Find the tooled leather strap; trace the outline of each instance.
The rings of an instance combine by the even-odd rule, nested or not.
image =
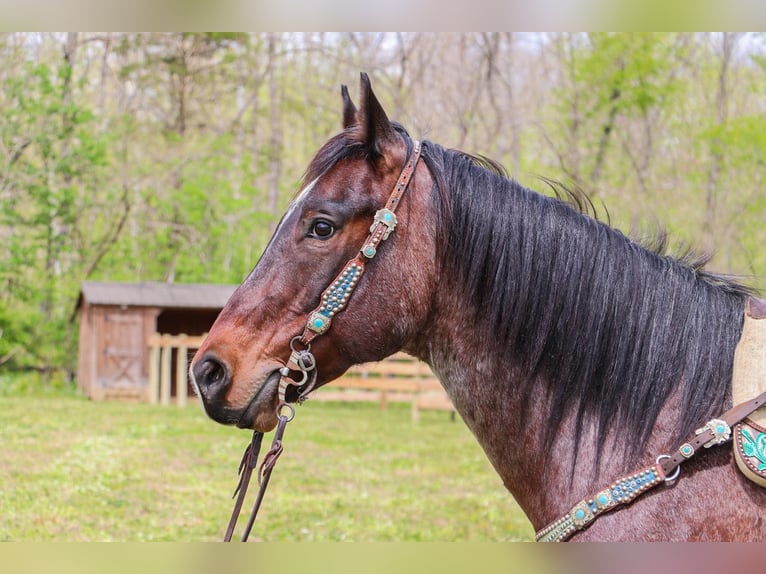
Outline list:
[[[709,447],[724,443],[729,440],[732,427],[766,403],[766,391],[755,398],[735,406],[724,414],[718,419],[713,419],[700,429],[692,440],[680,446],[673,455],[668,458],[663,459],[660,465],[665,476],[670,476],[677,469],[680,464],[695,454],[700,447]]]
[[[365,261],[374,257],[381,242],[387,239],[394,230],[397,224],[395,212],[415,172],[421,153],[421,143],[415,139],[412,153],[405,164],[394,188],[385,206],[376,212],[370,231],[359,252],[354,258],[348,261],[341,271],[321,295],[319,304],[310,315],[300,339],[302,344],[307,345],[318,336],[328,331],[333,317],[345,309],[347,303],[365,269]]]
[[[536,533],[536,542],[557,542],[564,541],[578,531],[584,529],[602,514],[629,503],[650,489],[664,482],[671,482],[677,478],[680,464],[697,453],[700,447],[709,448],[729,441],[732,427],[760,407],[766,404],[766,391],[753,399],[735,406],[718,418],[713,419],[697,430],[693,439],[683,444],[672,455],[660,455],[656,464],[616,481],[592,497],[584,499],[571,508],[569,512]]]
[[[251,442],[244,451],[242,460],[239,467],[239,472],[240,478],[233,495],[237,497],[224,538],[224,542],[230,542],[247,492],[252,472],[256,466],[263,438],[263,433],[256,431],[253,435]]]
[[[259,470],[258,483],[259,481],[259,489],[247,523],[243,531],[241,538],[241,542],[246,542],[253,526],[267,489],[272,472],[277,460],[283,451],[282,442],[286,426],[289,421],[288,417],[280,417],[269,452],[266,454]]]

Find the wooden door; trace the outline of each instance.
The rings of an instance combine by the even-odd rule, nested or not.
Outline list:
[[[102,349],[102,357],[99,381],[107,395],[117,395],[130,396],[135,394],[137,399],[143,392],[143,388],[147,382],[142,378],[143,350],[144,345],[143,334],[143,318],[140,313],[118,310],[110,310],[104,313]]]

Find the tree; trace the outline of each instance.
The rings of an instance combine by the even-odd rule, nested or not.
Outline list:
[[[766,61],[763,35],[716,34],[324,33],[166,33],[0,33],[0,325],[0,369],[74,370],[75,325],[70,321],[82,279],[239,282],[257,261],[313,154],[339,128],[339,83],[355,86],[360,70],[371,74],[384,107],[416,136],[504,161],[525,185],[543,187],[522,179],[529,173],[572,182],[606,203],[616,225],[632,230],[659,219],[681,240],[715,251],[718,270],[751,274],[763,284],[766,201],[763,150],[766,146]]]
[[[100,212],[99,205],[102,200],[113,208],[116,204],[109,185],[101,186],[108,163],[106,140],[90,130],[95,118],[88,105],[80,101],[82,83],[76,78],[74,62],[78,43],[77,33],[71,33],[61,38],[62,56],[59,60],[28,59],[22,64],[23,75],[5,77],[3,83],[5,123],[2,135],[3,149],[12,150],[3,181],[3,207],[0,213],[0,226],[10,233],[0,277],[5,287],[3,304],[11,317],[19,314],[19,322],[32,328],[31,336],[19,341],[14,353],[14,363],[31,366],[48,373],[52,365],[62,365],[71,351],[72,337],[66,326],[75,280],[82,268],[92,265],[95,247],[101,243],[120,214]],[[82,194],[85,187],[101,191],[95,195]]]

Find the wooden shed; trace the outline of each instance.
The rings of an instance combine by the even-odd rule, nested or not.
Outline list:
[[[171,341],[170,335],[184,335],[197,342],[207,332],[237,286],[202,284],[83,282],[77,306],[80,315],[79,338],[78,386],[85,395],[95,400],[117,399],[153,402],[158,401],[156,376],[149,376],[158,369],[160,350],[157,341]],[[171,367],[180,360],[166,344],[162,354],[171,383],[164,391],[168,396],[182,394],[185,400],[188,390],[186,376]],[[195,345],[184,345],[177,348],[190,352]],[[179,379],[183,388],[178,389]],[[182,356],[184,366],[187,359]]]

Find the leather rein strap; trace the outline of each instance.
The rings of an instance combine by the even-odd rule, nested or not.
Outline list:
[[[673,482],[679,477],[681,464],[696,454],[702,446],[707,448],[725,443],[730,439],[732,427],[766,403],[766,391],[752,400],[737,405],[719,417],[712,420],[696,431],[694,438],[683,444],[671,455],[661,455],[657,457],[656,464],[614,482],[610,486],[591,497],[582,500],[570,509],[568,513],[548,525],[536,533],[536,541],[541,542],[562,542],[577,532],[586,528],[599,516],[620,506],[628,504],[650,489],[660,484]]]
[[[240,541],[247,541],[263,499],[273,469],[283,449],[282,442],[286,425],[294,418],[295,409],[286,399],[287,389],[291,386],[297,387],[299,392],[298,402],[303,402],[314,387],[317,376],[315,357],[310,352],[312,341],[329,330],[333,317],[344,310],[365,269],[365,261],[374,258],[381,243],[389,237],[397,225],[395,212],[415,172],[421,153],[421,143],[415,139],[412,151],[385,206],[375,214],[369,233],[357,255],[346,263],[341,271],[321,295],[319,304],[309,316],[302,334],[293,338],[290,343],[291,354],[286,364],[279,371],[281,376],[278,389],[279,401],[277,409],[278,423],[270,450],[265,456],[258,473],[259,490],[248,521]],[[224,542],[230,542],[247,492],[252,473],[257,464],[263,433],[256,431],[246,449],[239,467],[239,481],[234,493],[236,500],[224,538]],[[293,378],[292,373],[297,373],[300,379]]]

